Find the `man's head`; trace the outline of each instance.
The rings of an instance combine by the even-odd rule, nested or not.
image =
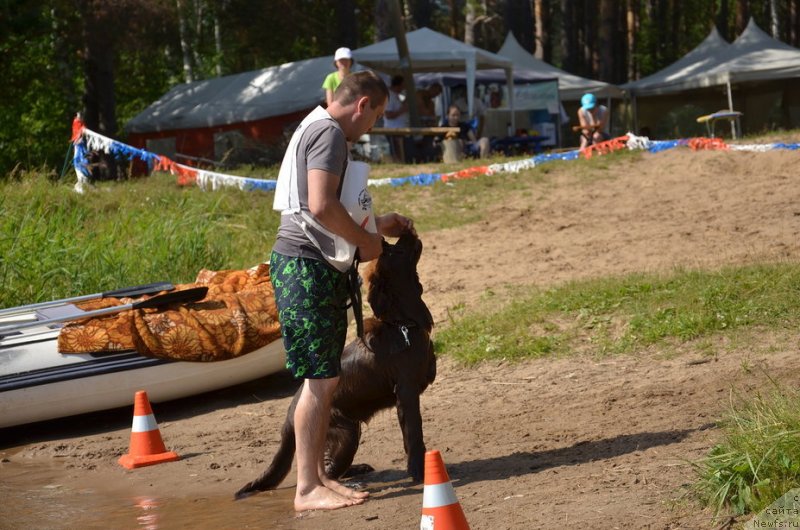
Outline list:
[[[389,89],[394,92],[399,93],[403,90],[404,86],[404,77],[401,75],[394,75],[391,79]]]
[[[461,112],[458,106],[454,105],[449,105],[447,117],[449,126],[458,126],[461,120]]]
[[[383,80],[372,71],[363,71],[346,75],[334,94],[334,100],[328,110],[332,117],[338,121],[342,127],[348,140],[354,141],[371,129],[377,120],[382,116],[388,97],[388,90]]]
[[[436,82],[435,82],[429,86],[427,90],[428,95],[432,98],[439,96],[442,92],[442,87],[440,83]]]

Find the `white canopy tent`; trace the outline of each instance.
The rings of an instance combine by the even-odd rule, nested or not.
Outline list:
[[[691,89],[725,85],[737,82],[784,79],[800,76],[800,50],[771,37],[758,27],[752,18],[743,32],[732,44],[726,45],[718,43],[707,45],[716,33],[716,29],[698,47],[676,63],[649,77],[622,87],[637,95],[656,95],[680,92]],[[667,71],[696,52],[704,57],[693,61],[693,67],[673,73]],[[657,82],[644,82],[653,77]],[[721,43],[726,42],[719,37]]]
[[[325,56],[242,73],[177,85],[126,124],[125,128],[128,133],[144,133],[154,131],[216,127],[257,120],[311,108],[323,101],[322,80],[334,69],[332,56]]]
[[[519,72],[532,71],[548,77],[558,78],[560,98],[565,101],[579,100],[583,94],[590,92],[600,97],[621,97],[622,93],[618,87],[607,83],[578,76],[567,72],[536,58],[521,46],[511,32],[509,32],[502,47],[498,50],[497,54],[511,60],[514,64],[515,70]]]
[[[800,50],[771,37],[759,28],[752,18],[742,33],[733,43],[727,44],[714,29],[700,45],[674,64],[646,78],[626,84],[621,87],[633,96],[635,112],[638,116],[639,98],[654,96],[686,97],[689,92],[693,93],[692,102],[702,98],[701,92],[718,87],[723,87],[729,112],[734,110],[733,85],[737,85],[741,98],[756,89],[757,84],[763,85],[768,82],[778,86],[777,98],[782,94],[788,110],[797,114],[795,92],[787,83],[800,81]],[[762,104],[754,106],[749,117],[752,124],[759,123],[766,109]],[[736,107],[742,107],[745,102],[740,100]]]
[[[406,34],[412,72],[443,72],[460,71],[466,73],[467,96],[469,115],[473,114],[476,69],[504,69],[509,86],[513,86],[513,62],[509,59],[451,38],[428,28],[421,28]],[[352,51],[355,61],[364,66],[392,75],[401,73],[405,65],[401,64],[395,37]],[[508,103],[513,109],[513,100]]]
[[[706,71],[713,65],[718,63],[720,54],[731,45],[721,37],[715,26],[706,38],[696,47],[676,62],[651,75],[623,85],[620,87],[633,96],[646,95],[658,95],[682,90],[679,85],[692,76]]]

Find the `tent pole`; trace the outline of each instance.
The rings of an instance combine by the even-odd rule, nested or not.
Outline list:
[[[514,84],[513,67],[509,67],[506,71],[508,92],[510,115],[510,121],[512,130],[514,135],[516,135],[515,107],[514,100]]]
[[[728,103],[729,111],[733,112],[732,90],[730,80],[730,74],[729,72],[726,80]],[[735,120],[730,120],[731,134],[733,139],[737,139],[737,133],[735,125]]]

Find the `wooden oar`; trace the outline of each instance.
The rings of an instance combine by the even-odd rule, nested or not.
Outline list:
[[[116,298],[133,297],[157,293],[161,291],[170,291],[174,290],[175,286],[168,282],[156,282],[156,283],[124,288],[116,290],[92,294],[69,298],[15,307],[0,310],[0,317],[4,317],[23,313],[32,312],[41,309],[90,300],[114,297]]]
[[[18,325],[0,328],[0,336],[25,329],[50,325],[55,323],[78,320],[116,313],[132,309],[141,309],[165,306],[170,304],[189,303],[198,301],[204,298],[208,292],[208,287],[197,287],[179,291],[175,291],[133,303],[85,312],[79,315],[74,315],[37,321]]]

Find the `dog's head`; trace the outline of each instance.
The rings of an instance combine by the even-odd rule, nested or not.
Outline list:
[[[395,244],[390,244],[384,241],[382,253],[368,272],[367,277],[369,283],[367,299],[376,318],[388,322],[398,323],[411,322],[429,331],[433,328],[433,317],[422,299],[423,289],[418,277],[417,266],[423,247],[422,243],[413,232],[409,231],[402,234]]]

